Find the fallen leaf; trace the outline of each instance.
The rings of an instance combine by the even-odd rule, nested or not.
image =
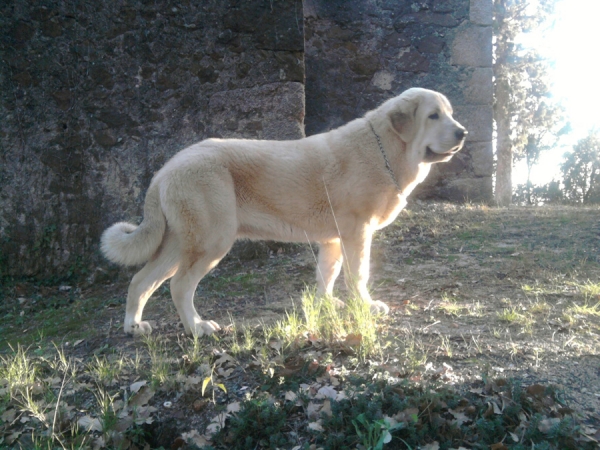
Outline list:
[[[238,412],[239,412],[241,408],[239,402],[232,402],[234,403],[230,403],[227,407],[227,412],[231,413]]]
[[[284,397],[286,401],[290,401],[292,402],[296,401],[297,397],[298,397],[297,394],[291,391],[287,391]]]
[[[309,420],[318,418],[318,414],[322,407],[323,406],[317,403],[312,402],[308,404],[306,411]]]
[[[188,443],[193,444],[200,448],[211,445],[211,442],[203,435],[201,435],[195,430],[190,431],[190,432],[182,434],[182,438]]]
[[[272,348],[278,352],[281,350],[282,346],[282,341],[280,340],[271,340],[268,345]]]
[[[116,425],[115,426],[115,430],[119,432],[123,432],[127,430],[131,425],[133,425],[134,421],[133,417],[129,416],[127,416],[118,421]]]
[[[14,409],[7,409],[0,417],[1,420],[5,422],[11,422],[15,419],[16,415],[16,410]]]
[[[214,362],[215,366],[218,366],[226,364],[236,364],[236,359],[226,353],[224,353]]]
[[[535,384],[526,388],[526,392],[531,395],[537,397],[539,397],[543,395],[546,389],[545,387],[539,384]]]
[[[436,441],[434,441],[434,442],[430,444],[426,444],[425,446],[421,446],[420,449],[423,450],[439,450],[439,443]]]
[[[466,414],[450,409],[449,411],[455,418],[456,419],[450,422],[451,424],[455,424],[459,427],[461,427],[464,423],[469,422],[471,422],[471,420]]]
[[[130,391],[133,393],[137,393],[140,389],[142,387],[146,385],[147,383],[147,381],[143,380],[145,381],[139,381],[134,383],[130,385]]]
[[[218,368],[217,371],[217,373],[221,376],[225,378],[229,377],[231,374],[235,369],[236,368],[227,368],[229,369]]]
[[[360,345],[362,341],[362,335],[360,334],[351,334],[347,335],[344,342],[346,346],[355,347],[360,346]]]
[[[323,414],[327,415],[329,417],[333,416],[332,415],[331,405],[331,401],[328,399],[323,402],[323,405],[320,412]]]
[[[333,387],[329,386],[323,386],[323,387],[319,389],[316,396],[314,397],[317,399],[321,399],[325,398],[336,399],[338,394],[338,393]]]
[[[155,391],[148,386],[142,386],[136,394],[130,399],[129,404],[130,407],[139,407],[147,404],[154,395]]]
[[[493,444],[490,446],[490,450],[510,450],[502,443],[495,443],[497,444]]]
[[[106,446],[106,442],[103,436],[100,436],[98,437],[92,441],[92,449],[94,450],[98,450],[105,447]]]
[[[211,423],[207,426],[205,434],[208,438],[212,437],[215,434],[220,430],[225,427],[225,423],[230,414],[226,413],[220,413],[212,419]]]
[[[5,440],[8,445],[12,444],[15,440],[19,438],[19,436],[23,433],[20,431],[16,431],[7,436]]]
[[[102,431],[102,426],[100,420],[86,415],[87,416],[80,417],[77,422],[78,426],[82,428],[87,432],[92,431]]]
[[[498,415],[502,415],[503,413],[501,409],[500,408],[497,403],[492,401],[491,403],[492,405],[494,414]]]
[[[547,418],[542,420],[541,420],[538,426],[538,430],[543,433],[546,434],[553,430],[560,422],[562,420],[558,418]]]
[[[316,431],[323,432],[324,430],[319,420],[318,422],[313,422],[309,423],[308,428],[311,430]]]
[[[339,402],[340,401],[347,399],[348,399],[348,397],[344,391],[342,391],[338,393],[335,400]]]

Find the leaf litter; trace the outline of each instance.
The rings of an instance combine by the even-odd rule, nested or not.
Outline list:
[[[151,448],[188,445],[230,448],[254,417],[265,417],[274,423],[271,436],[257,435],[253,445],[259,448],[375,448],[481,448],[478,443],[488,440],[487,448],[530,448],[532,442],[548,442],[551,448],[594,448],[599,435],[596,409],[581,409],[581,405],[597,405],[598,386],[588,382],[598,366],[598,318],[584,308],[599,302],[597,294],[583,293],[582,285],[598,276],[597,243],[589,237],[597,234],[597,209],[519,210],[463,209],[449,205],[418,205],[378,238],[374,244],[373,295],[392,305],[392,317],[380,323],[378,332],[386,347],[381,354],[360,360],[356,355],[364,337],[359,333],[344,335],[333,341],[309,333],[289,348],[278,338],[236,356],[227,351],[230,335],[219,340],[203,339],[202,361],[181,360],[169,365],[174,383],[159,385],[150,381],[151,369],[145,357],[137,369],[133,363],[102,387],[114,399],[102,415],[93,394],[99,386],[84,370],[90,354],[134,358],[133,352],[144,348],[139,342],[120,336],[118,330],[103,337],[77,339],[68,349],[80,372],[61,387],[64,376],[39,359],[44,371],[57,373],[29,386],[37,406],[23,407],[23,396],[10,395],[0,411],[0,442],[6,445],[31,442],[31,435],[61,437],[60,431],[77,422],[87,433],[82,448]],[[281,316],[291,296],[312,280],[314,264],[299,251],[293,253],[278,252],[263,265],[250,263],[247,272],[258,279],[276,269],[280,280],[270,280],[265,295],[242,297],[213,299],[234,317],[248,313],[249,303],[258,317],[268,310]],[[157,331],[174,343],[176,316],[168,302],[158,305]],[[503,309],[513,309],[533,323],[502,322],[492,315]],[[160,442],[140,436],[167,431],[162,424],[171,418],[176,421],[169,440]],[[213,275],[227,277],[228,271],[237,271],[237,261],[229,260]],[[9,383],[0,379],[0,394],[6,398]],[[63,391],[60,402],[40,398]],[[122,314],[118,308],[107,308],[108,313]],[[211,314],[210,293],[205,313]],[[562,223],[573,224],[566,234]],[[273,418],[284,413],[283,424]],[[499,216],[508,226],[499,226]],[[335,431],[341,426],[346,436]]]

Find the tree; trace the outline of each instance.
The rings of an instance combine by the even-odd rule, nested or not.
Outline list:
[[[525,187],[526,202],[531,205],[535,203],[532,197],[534,188],[530,178],[534,167],[538,164],[540,157],[544,152],[556,147],[561,137],[567,134],[571,131],[570,123],[566,122],[563,107],[554,103],[549,97],[532,94],[531,115],[524,120],[526,140],[521,154],[517,153],[515,159],[525,158],[527,167],[527,179]]]
[[[568,201],[579,203],[600,203],[600,131],[596,129],[591,131],[589,135],[581,140],[574,146],[573,151],[565,154],[565,159],[561,167],[564,187],[564,194]]]
[[[514,154],[522,149],[526,141],[531,122],[524,119],[531,114],[531,92],[539,89],[538,81],[545,72],[539,70],[543,60],[534,51],[525,51],[518,41],[519,36],[539,26],[546,19],[553,9],[555,0],[494,0],[494,32],[495,36],[494,59],[494,115],[497,137],[496,146],[497,150],[496,185],[495,199],[500,206],[508,206],[512,200],[512,171]]]

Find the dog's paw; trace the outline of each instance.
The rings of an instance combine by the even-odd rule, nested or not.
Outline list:
[[[147,321],[143,321],[138,323],[126,324],[124,329],[125,333],[136,336],[147,335],[152,334],[152,327]]]
[[[209,321],[202,320],[194,324],[194,328],[190,330],[190,334],[199,337],[206,335],[210,335],[218,331],[222,329],[216,322],[208,320]]]
[[[345,308],[346,306],[345,302],[344,302],[336,297],[328,297],[332,304],[337,308]]]
[[[371,313],[376,314],[382,314],[386,315],[389,313],[389,309],[390,309],[388,305],[380,301],[373,301],[370,303],[370,307]]]

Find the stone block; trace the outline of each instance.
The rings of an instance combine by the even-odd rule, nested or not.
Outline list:
[[[459,65],[477,67],[492,67],[492,27],[488,26],[487,27],[466,25],[461,28],[456,35],[451,48],[451,63],[454,65]]]
[[[454,108],[454,116],[462,125],[466,127],[468,131],[467,142],[480,141],[492,141],[492,135],[493,111],[491,105],[456,105]]]
[[[493,153],[492,142],[469,142],[466,149],[471,156],[471,163],[473,174],[478,177],[485,177],[483,176],[491,177],[493,174]]]
[[[481,25],[492,25],[493,21],[493,0],[470,0],[469,20],[474,24]]]
[[[473,71],[473,73],[467,82],[464,91],[464,98],[467,103],[477,105],[489,105],[493,103],[493,70],[490,68],[478,68]]]
[[[218,135],[225,138],[240,138],[247,137],[278,140],[297,139],[304,136],[303,120],[304,116],[304,86],[300,83],[274,83],[253,88],[230,90],[216,93],[210,98],[209,106],[210,124],[214,135]]]

